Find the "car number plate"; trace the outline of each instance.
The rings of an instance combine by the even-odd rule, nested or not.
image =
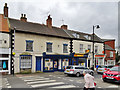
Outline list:
[[[98,70],[101,71],[103,70]]]
[[[109,77],[105,77],[109,79],[113,79],[115,78]]]
[[[69,72],[69,70],[66,71]]]

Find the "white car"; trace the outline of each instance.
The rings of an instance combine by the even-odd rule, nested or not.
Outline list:
[[[67,66],[64,72],[64,74],[71,75],[76,75],[78,77],[81,75],[83,75],[83,71],[85,71],[92,75],[94,75],[94,71],[89,69],[86,67],[81,66],[77,65],[69,65],[71,66]]]
[[[103,66],[99,66],[97,72],[98,74],[102,74],[106,71],[113,67],[115,65],[107,65]]]

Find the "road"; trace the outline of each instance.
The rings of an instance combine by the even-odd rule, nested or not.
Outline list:
[[[61,72],[51,72],[49,73],[45,73],[29,74],[25,75],[21,74],[18,74],[13,76],[9,75],[3,76],[3,81],[4,79],[7,83],[7,85],[5,85],[4,83],[3,88],[37,88],[37,90],[42,89],[52,89],[50,90],[56,89],[54,90],[59,89],[73,89],[80,90],[80,89],[82,90],[84,86],[84,80],[83,76],[78,77],[72,76],[67,76],[63,74],[65,73]],[[106,88],[109,90],[111,89],[109,88],[113,88],[110,90],[119,90],[120,88],[120,86],[119,86],[116,84],[105,82],[102,81],[101,76],[102,75],[96,74],[93,76],[95,77],[95,81],[97,84],[96,89],[100,90],[104,90],[104,89],[106,90]]]

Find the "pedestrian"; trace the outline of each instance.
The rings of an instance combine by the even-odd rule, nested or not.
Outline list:
[[[94,79],[94,77],[85,71],[83,71],[84,78],[85,82],[85,85],[83,90],[95,90]]]
[[[96,68],[96,72],[98,69],[99,65],[97,63]]]

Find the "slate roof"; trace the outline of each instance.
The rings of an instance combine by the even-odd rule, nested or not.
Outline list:
[[[110,47],[110,46],[105,44],[105,50],[116,50]]]
[[[29,32],[34,33],[46,35],[58,36],[56,37],[60,36],[58,37],[69,38],[79,39],[86,40],[92,40],[92,36],[92,34],[89,34],[76,31],[70,30],[66,30],[56,27],[48,28],[46,25],[37,23],[29,22],[25,22],[18,20],[10,18],[9,17],[10,28],[13,29],[14,29],[15,26],[16,30],[21,31]],[[95,41],[102,42],[103,42],[102,38],[101,40],[96,34],[94,37]],[[80,35],[80,37],[79,38],[75,37],[76,36],[72,34],[76,34],[76,33]],[[84,36],[90,36],[91,38],[91,39],[88,39]]]
[[[60,28],[55,27],[49,28],[45,25],[40,24],[36,23],[29,22],[25,22],[18,20],[9,18],[10,27],[12,30],[15,26],[16,30],[20,31],[24,31],[29,32],[40,34],[50,35],[63,37],[70,38],[68,34],[67,35],[65,31],[64,33],[64,30]]]

